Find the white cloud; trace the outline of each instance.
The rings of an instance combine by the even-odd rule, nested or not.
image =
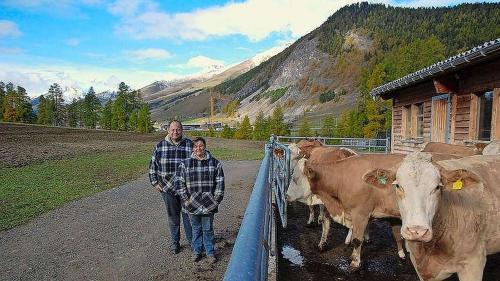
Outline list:
[[[160,59],[166,59],[170,57],[171,57],[171,55],[167,50],[155,48],[148,48],[146,49],[142,49],[131,51],[126,51],[125,53],[133,60],[137,61],[141,61],[153,59],[157,60]]]
[[[41,94],[45,94],[51,84],[56,83],[60,84],[63,89],[73,89],[78,93],[82,93],[92,85],[97,92],[109,90],[116,90],[119,82],[123,81],[134,89],[138,89],[158,80],[170,80],[180,78],[179,74],[147,71],[134,71],[126,69],[118,69],[106,68],[84,65],[76,65],[72,66],[62,65],[48,65],[36,66],[0,63],[0,81],[7,81],[26,88],[30,97],[36,97]],[[65,97],[70,99],[74,97],[72,93],[69,97]],[[74,93],[74,91],[69,92]]]
[[[224,61],[214,59],[204,56],[199,55],[201,56],[197,56],[190,58],[186,64],[187,67],[192,68],[202,69],[204,71],[210,71],[210,70],[223,68],[225,65]]]
[[[0,45],[0,54],[5,55],[15,55],[22,54],[24,50],[20,48],[12,47],[1,47]]]
[[[140,13],[133,19],[123,18],[121,24],[115,27],[117,32],[127,34],[136,39],[159,38],[165,38],[189,40],[203,40],[209,37],[233,35],[243,35],[254,41],[262,40],[274,32],[291,33],[294,39],[309,32],[325,21],[327,17],[343,6],[356,2],[356,0],[318,0],[312,1],[278,0],[273,1],[263,0],[250,0],[243,2],[230,2],[224,5],[201,9],[186,13],[169,14],[153,9]]]
[[[112,3],[108,5],[108,12],[114,15],[128,17],[137,15],[138,13],[150,11],[156,9],[157,5],[153,2],[149,0],[117,0]]]
[[[64,42],[66,45],[74,47],[74,46],[78,46],[84,39],[78,38],[71,38],[69,39],[68,39]]]
[[[14,22],[6,20],[0,20],[0,38],[3,37],[17,37],[21,35],[22,34],[18,27]]]

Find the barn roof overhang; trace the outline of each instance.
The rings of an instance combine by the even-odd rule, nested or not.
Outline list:
[[[500,55],[500,38],[490,41],[447,59],[439,62],[398,79],[375,88],[369,94],[374,98],[379,95],[384,99],[392,98],[397,90],[400,90],[445,74],[449,74],[464,68]]]

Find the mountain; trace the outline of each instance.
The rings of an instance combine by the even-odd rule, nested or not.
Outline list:
[[[500,37],[500,3],[464,4],[452,7],[434,8],[403,8],[387,6],[380,4],[358,3],[341,8],[319,27],[301,38],[280,53],[256,67],[241,75],[216,86],[217,91],[240,101],[239,113],[240,118],[247,114],[252,120],[261,109],[268,116],[279,103],[284,109],[285,117],[288,121],[295,122],[305,113],[317,126],[325,116],[332,115],[338,116],[344,111],[359,107],[364,110],[366,96],[371,88],[392,80],[487,41]],[[370,118],[369,113],[365,112],[361,122]]]
[[[229,66],[223,69],[215,65],[210,71],[189,77],[168,81],[157,81],[140,89],[141,99],[149,103],[151,109],[152,119],[156,121],[164,121],[179,116],[186,119],[201,117],[208,115],[208,102],[210,94],[209,89],[227,80],[232,79],[262,63],[288,46],[289,45],[283,45],[262,52],[249,59],[237,64]]]

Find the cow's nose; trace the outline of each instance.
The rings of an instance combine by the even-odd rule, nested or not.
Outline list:
[[[410,226],[406,228],[407,239],[412,240],[425,241],[429,241],[432,237],[432,233],[429,228],[422,226]]]

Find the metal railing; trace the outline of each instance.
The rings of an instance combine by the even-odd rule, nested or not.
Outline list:
[[[276,138],[277,142],[287,143],[292,142],[303,139],[316,139],[322,142],[324,145],[334,147],[346,147],[364,151],[373,152],[381,152],[390,153],[390,144],[391,146],[390,138],[373,139],[355,138],[344,138],[322,137],[321,136],[315,137],[305,137],[283,136],[277,136]],[[283,142],[283,140],[287,140],[287,142]]]
[[[273,218],[271,210],[271,202],[269,176],[272,151],[272,144],[267,144],[265,150],[265,156],[261,164],[244,216],[232,253],[229,264],[224,276],[224,280],[231,281],[262,280],[267,280],[268,266],[270,231],[270,223]]]

